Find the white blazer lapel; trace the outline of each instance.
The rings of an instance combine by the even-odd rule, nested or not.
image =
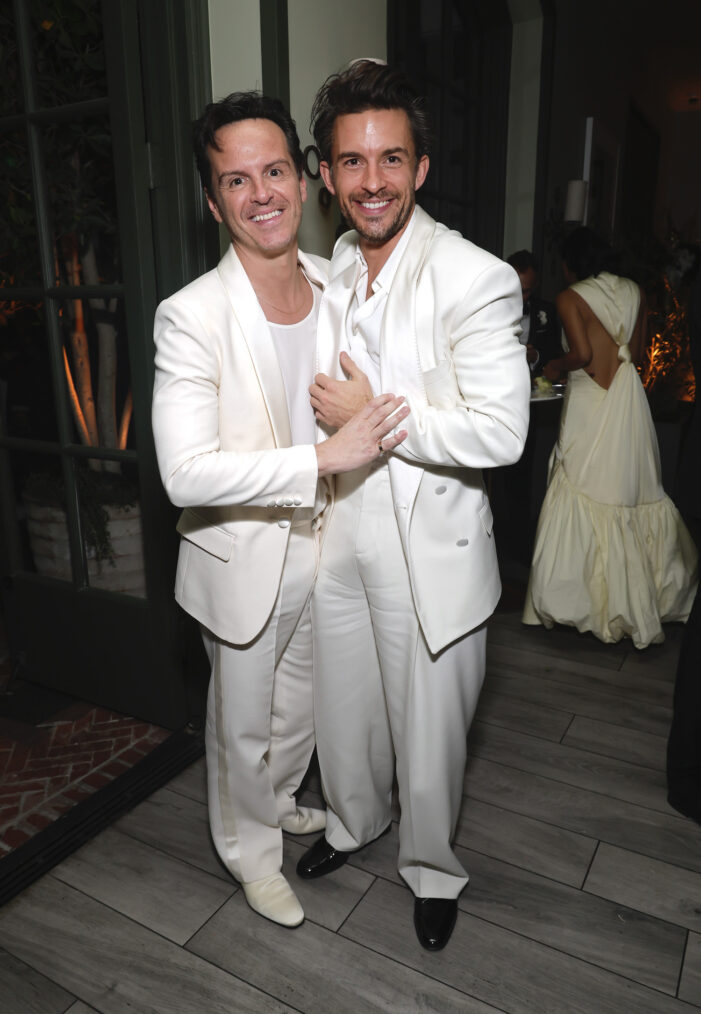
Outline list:
[[[383,390],[405,396],[410,404],[417,406],[426,405],[427,399],[422,370],[428,368],[422,360],[422,350],[429,349],[432,355],[432,336],[420,343],[417,333],[417,284],[419,275],[435,230],[435,222],[417,206],[414,229],[410,242],[399,263],[388,297],[381,335],[381,370]],[[390,456],[389,465],[395,499],[408,505],[414,501],[424,470],[401,459],[401,447],[398,455]],[[408,520],[410,513],[408,509],[404,515]]]
[[[233,311],[253,362],[267,409],[276,445],[281,447],[291,446],[291,434],[287,402],[283,380],[269,327],[249,279],[231,245],[218,265],[218,272],[227,291]]]
[[[356,263],[355,259],[332,278],[324,292],[320,310],[317,337],[317,371],[337,379],[345,379],[339,364],[339,355],[341,351],[349,351],[346,327],[346,320],[353,297]]]

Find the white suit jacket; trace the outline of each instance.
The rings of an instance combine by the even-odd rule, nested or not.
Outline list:
[[[388,294],[380,340],[381,390],[406,397],[412,411],[402,426],[410,435],[390,457],[389,465],[395,513],[407,561],[416,611],[428,646],[434,653],[482,623],[495,610],[501,590],[492,531],[492,514],[483,484],[481,468],[511,464],[520,458],[528,429],[530,382],[524,347],[518,341],[523,298],[515,269],[439,224],[417,206],[415,227]],[[336,245],[321,310],[317,342],[320,371],[339,377],[338,356],[341,349],[348,351],[346,323],[355,285],[357,234],[350,231]]]
[[[156,311],[154,336],[156,349],[152,424],[161,479],[172,502],[185,508],[177,526],[181,539],[176,580],[176,599],[184,609],[222,639],[241,645],[250,642],[265,625],[278,591],[294,507],[314,507],[317,482],[317,459],[313,445],[292,446],[285,389],[270,330],[251,284],[231,245],[217,267],[162,302]],[[299,258],[309,278],[324,286],[329,262],[299,252]]]

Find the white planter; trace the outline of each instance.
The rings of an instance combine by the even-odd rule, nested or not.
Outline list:
[[[146,593],[143,560],[140,504],[129,505],[104,505],[109,519],[108,527],[115,560],[96,561],[94,549],[87,547],[89,586],[144,597]],[[24,497],[31,551],[38,574],[65,580],[72,580],[66,513],[61,509]]]

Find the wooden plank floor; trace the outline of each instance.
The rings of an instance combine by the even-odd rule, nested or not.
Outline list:
[[[573,631],[523,628],[516,611],[498,613],[491,623],[488,673],[477,719],[470,736],[464,803],[457,834],[457,850],[472,879],[460,900],[457,927],[448,947],[437,955],[421,950],[412,928],[412,897],[396,874],[397,827],[331,877],[308,884],[298,881],[293,870],[306,840],[286,838],[285,870],[300,896],[308,918],[297,930],[284,930],[254,915],[214,854],[208,835],[203,762],[197,762],[0,910],[0,1010],[6,1014],[69,1014],[296,1012],[308,1014],[451,1012],[466,1014],[681,1014],[701,1010],[701,827],[675,813],[666,803],[664,769],[665,742],[681,627],[669,626],[666,642],[639,654],[629,643],[609,647]]]

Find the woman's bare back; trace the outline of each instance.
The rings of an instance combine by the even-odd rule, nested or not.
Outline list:
[[[618,354],[619,346],[581,295],[570,288],[561,293],[558,298],[558,310],[564,327],[569,349],[575,348],[580,354],[583,361],[582,369],[601,387],[605,389],[609,388],[620,365]],[[644,323],[646,317],[643,295],[641,291],[639,312],[633,334],[630,340],[630,347],[632,362],[637,363],[642,355]]]
[[[618,357],[618,346],[613,338],[603,326],[584,299],[577,293],[572,293],[577,303],[577,310],[583,322],[585,333],[591,349],[591,359],[585,368],[589,376],[600,386],[605,389],[609,388],[620,364]]]

